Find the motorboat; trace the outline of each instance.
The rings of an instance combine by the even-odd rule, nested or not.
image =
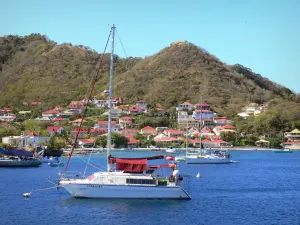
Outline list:
[[[291,150],[287,148],[283,149],[276,149],[272,150],[273,152],[278,153],[292,153],[292,150]]]
[[[190,153],[186,155],[186,163],[189,164],[227,164],[232,163],[231,156],[227,151],[220,151],[218,150],[213,152],[207,153],[207,152],[203,154],[200,150],[198,153]]]

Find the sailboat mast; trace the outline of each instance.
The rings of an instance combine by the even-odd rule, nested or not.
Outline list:
[[[114,23],[111,29],[112,29],[112,44],[111,48],[110,67],[110,72],[109,91],[109,103],[108,122],[108,128],[107,143],[108,147],[107,152],[107,161],[108,159],[107,166],[107,171],[111,171],[111,167],[108,158],[110,154],[111,148],[112,130],[112,118],[111,114],[112,104],[112,84],[113,70],[113,66],[114,60],[113,62],[114,48],[115,29],[115,27]]]
[[[188,121],[189,117],[187,113],[187,117],[186,130],[186,155],[187,157],[188,145]]]
[[[202,95],[200,98],[200,121],[199,132],[200,140],[200,144],[201,154],[202,152],[202,134],[201,136],[202,132]]]

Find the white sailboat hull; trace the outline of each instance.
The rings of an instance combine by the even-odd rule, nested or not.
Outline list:
[[[189,164],[227,164],[231,163],[231,162],[230,158],[203,158],[199,157],[201,158],[195,157],[186,157],[186,163]]]
[[[73,197],[80,198],[122,198],[143,199],[190,199],[190,196],[179,186],[143,186],[121,185],[112,185],[90,184],[65,184],[60,186],[64,187]]]

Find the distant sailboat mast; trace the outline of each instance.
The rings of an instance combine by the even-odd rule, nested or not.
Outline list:
[[[202,155],[202,134],[201,136],[202,132],[202,95],[200,98],[200,106],[199,104],[200,108],[200,124],[199,129],[200,143],[200,147],[201,153]]]
[[[189,116],[187,113],[187,117],[186,130],[186,156],[187,158],[188,146],[188,133],[189,135],[188,128],[188,122]]]
[[[110,67],[110,72],[109,91],[109,104],[108,123],[108,128],[107,143],[108,147],[107,152],[107,171],[111,171],[111,166],[108,158],[110,154],[111,149],[112,129],[112,117],[111,113],[112,105],[112,83],[113,69],[114,57],[113,59],[114,49],[114,42],[115,30],[115,26],[113,23],[112,30],[112,44],[111,48]]]

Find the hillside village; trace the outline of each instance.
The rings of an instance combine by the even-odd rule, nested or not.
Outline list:
[[[147,147],[151,146],[164,147],[185,147],[187,139],[190,147],[199,147],[200,143],[200,135],[204,147],[214,148],[217,147],[231,147],[232,143],[221,139],[223,137],[232,134],[236,135],[236,128],[232,120],[224,116],[218,116],[211,108],[210,104],[193,104],[186,101],[180,104],[176,107],[176,114],[171,115],[169,111],[158,107],[150,106],[145,100],[139,100],[132,104],[124,104],[121,97],[112,98],[112,132],[117,134],[126,138],[124,142],[118,143],[115,147],[125,146],[132,147]],[[109,102],[107,98],[99,99],[95,97],[89,102],[87,112],[95,111],[102,114],[89,116],[84,119],[82,128],[79,130],[82,116],[85,108],[88,103],[88,99],[73,101],[65,108],[58,106],[54,108],[41,111],[38,117],[23,121],[33,121],[46,129],[39,132],[33,127],[26,130],[26,126],[18,136],[16,132],[6,136],[2,131],[2,144],[27,148],[48,145],[51,141],[51,137],[63,137],[65,141],[58,147],[65,147],[71,144],[78,131],[78,147],[88,147],[100,145],[105,148],[106,143],[96,140],[105,139],[108,131],[108,122],[107,118]],[[42,106],[43,102],[23,102],[20,111],[16,112],[11,108],[6,107],[0,110],[1,128],[13,130],[12,129],[19,126],[21,120],[15,121],[20,117],[33,114],[29,109],[33,110]],[[245,118],[263,113],[267,106],[252,103],[241,108],[242,112],[238,114],[241,118]],[[136,123],[137,119],[141,114],[150,121],[159,118],[170,121],[175,120],[168,126],[140,126]],[[300,136],[297,132],[293,131],[284,135],[293,142],[300,140]],[[266,148],[266,142],[261,142],[257,141],[257,145],[263,144]],[[298,138],[295,138],[294,132]]]

